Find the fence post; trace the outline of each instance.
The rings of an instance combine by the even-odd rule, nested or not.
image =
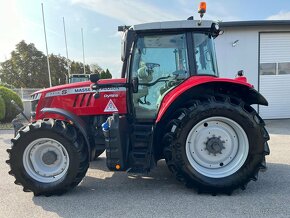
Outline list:
[[[23,99],[24,98],[23,93],[23,88],[22,86],[20,90],[21,92],[21,98]]]

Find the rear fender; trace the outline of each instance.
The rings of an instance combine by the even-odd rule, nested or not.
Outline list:
[[[74,126],[79,129],[79,130],[84,138],[85,139],[89,154],[88,152],[88,154],[90,158],[91,161],[93,158],[91,155],[92,145],[91,147],[89,137],[87,134],[87,128],[85,123],[81,118],[70,112],[63,109],[57,108],[44,108],[40,111],[44,114],[44,113],[55,114],[60,115],[66,119],[73,122]]]
[[[163,120],[170,116],[171,113],[189,100],[199,96],[206,94],[213,95],[218,93],[220,94],[231,95],[240,98],[249,105],[256,104],[268,106],[267,100],[248,83],[244,83],[236,80],[215,78],[210,81],[201,80],[195,84],[193,80],[190,85],[187,81],[183,82],[188,84],[182,84],[177,87],[167,94],[163,99],[158,112],[156,123],[158,123]]]

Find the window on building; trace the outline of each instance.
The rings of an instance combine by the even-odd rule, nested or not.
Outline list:
[[[261,63],[260,66],[260,75],[276,75],[276,63]]]
[[[288,63],[278,63],[278,75],[281,75],[290,74],[290,62],[286,62]]]

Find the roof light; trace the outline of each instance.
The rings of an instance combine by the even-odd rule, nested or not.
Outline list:
[[[199,9],[198,7],[198,12],[200,15],[200,21],[198,23],[199,27],[201,25],[202,21],[202,16],[203,18],[205,11],[206,13],[206,2],[200,2]]]
[[[199,8],[198,9],[198,13],[200,13],[200,15],[202,18],[205,12],[206,14],[206,2],[200,2]]]

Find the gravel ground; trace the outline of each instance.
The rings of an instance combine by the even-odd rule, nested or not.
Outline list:
[[[0,130],[0,217],[290,217],[290,120],[277,120],[266,122],[271,138],[270,143],[271,155],[267,157],[268,169],[267,173],[260,173],[258,181],[249,183],[245,191],[237,190],[231,196],[223,195],[214,196],[197,194],[194,190],[187,189],[173,178],[168,170],[164,161],[158,162],[158,167],[152,171],[148,177],[131,177],[124,173],[116,173],[110,172],[106,169],[104,153],[97,161],[91,163],[89,171],[81,184],[71,192],[59,197],[34,197],[32,193],[24,193],[21,187],[14,184],[14,178],[8,175],[9,166],[4,163],[7,158],[6,150],[10,145],[10,140],[14,132],[10,130]]]

